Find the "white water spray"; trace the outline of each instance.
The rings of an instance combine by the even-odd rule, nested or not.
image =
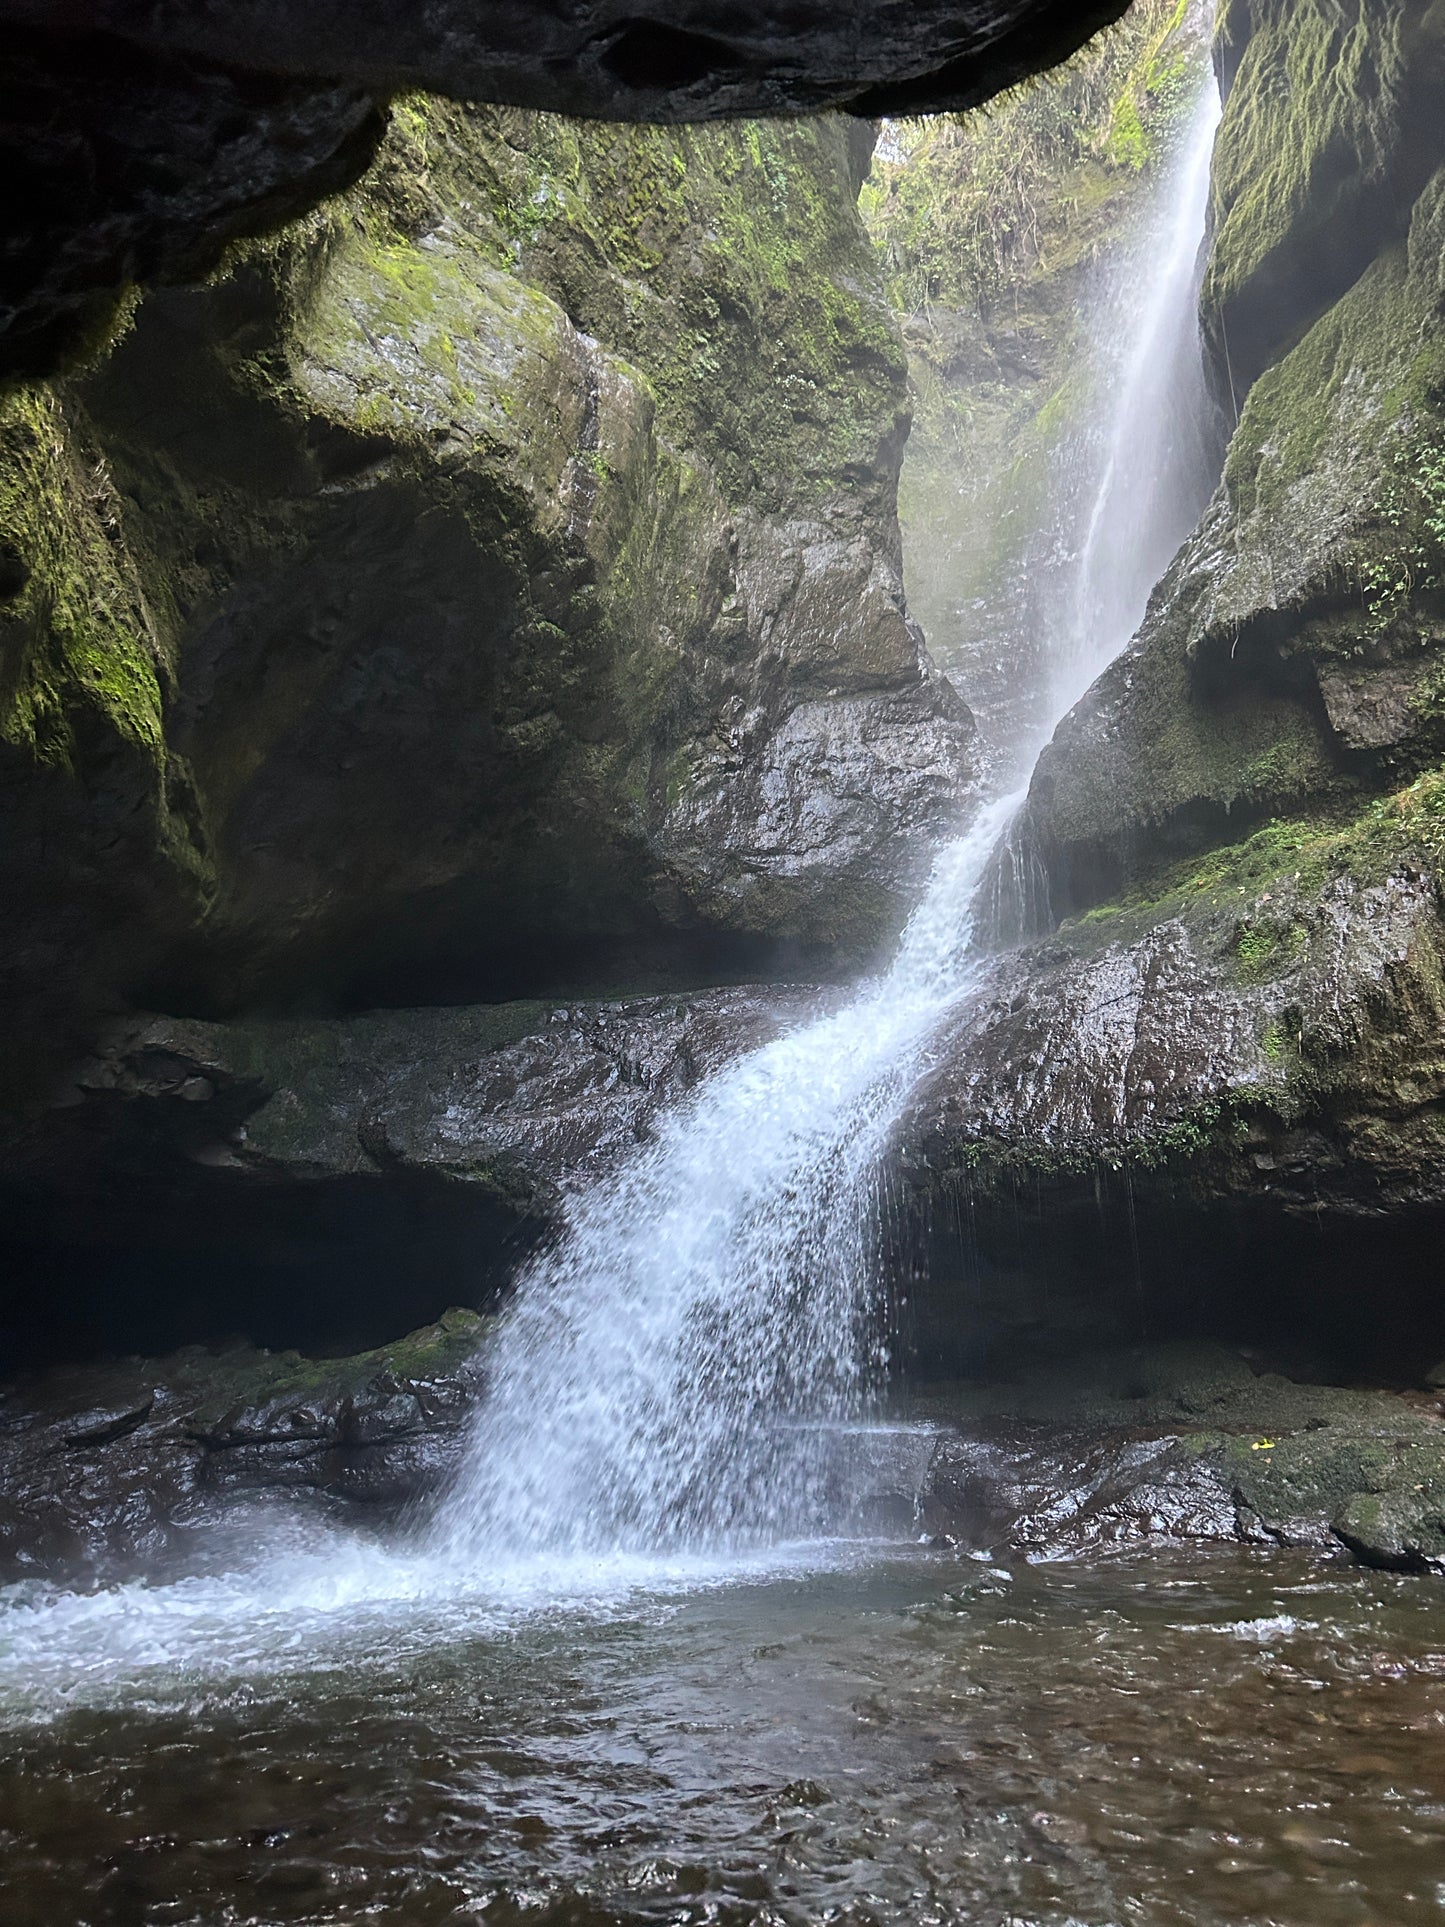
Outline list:
[[[800,1536],[825,1527],[826,1423],[857,1417],[884,1361],[869,1319],[874,1304],[876,1185],[882,1155],[937,1022],[972,980],[970,937],[975,886],[1015,799],[987,808],[966,836],[942,854],[888,975],[865,987],[848,1006],[790,1032],[719,1073],[663,1124],[658,1142],[574,1204],[563,1242],[525,1274],[491,1360],[496,1384],[475,1443],[469,1473],[442,1526],[458,1556],[506,1563],[525,1556],[698,1545],[715,1548]]]
[[[1206,70],[1148,217],[1116,255],[1091,319],[1099,401],[1065,458],[1047,546],[1054,560],[1030,612],[1044,636],[1035,660],[1041,688],[1040,724],[1011,751],[1012,780],[1024,781],[1055,727],[1133,637],[1145,615],[1150,594],[1201,513],[1217,477],[1223,437],[1205,375],[1197,312],[1207,218],[1210,166],[1222,105],[1211,73]],[[989,866],[980,918],[980,934],[997,949],[1052,927],[1048,878],[1025,810],[1008,824]]]

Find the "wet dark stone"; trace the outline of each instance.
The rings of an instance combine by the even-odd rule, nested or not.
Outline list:
[[[62,21],[50,0],[4,0],[3,18],[38,30],[59,28],[51,44],[73,61],[99,34],[148,52],[254,67],[260,50],[270,73],[332,76],[381,91],[407,87],[597,118],[680,121],[846,107],[868,115],[970,106],[1023,76],[1058,62],[1123,11],[1117,0],[1066,6],[1056,0],[917,0],[905,9],[858,0],[827,6],[815,0],[740,0],[724,9],[706,0],[640,8],[636,0],[488,0],[446,0],[423,9],[388,0],[359,12],[341,0],[246,0],[223,9],[187,4],[160,9],[131,0],[91,0]]]
[[[0,152],[8,185],[0,253],[0,364],[10,376],[44,376],[101,341],[115,321],[118,303],[128,283],[192,281],[212,270],[229,242],[294,217],[357,179],[372,157],[386,118],[372,94],[352,84],[220,68],[204,57],[144,48],[107,36],[57,37],[11,28],[0,39]],[[0,598],[19,592],[13,569],[0,554]]]
[[[839,1430],[832,1469],[832,1515],[849,1530],[894,1543],[922,1540],[941,1555],[1003,1562],[1218,1546],[1287,1550],[1409,1573],[1445,1572],[1445,1430],[1435,1409],[1390,1393],[1293,1382],[1214,1345],[1165,1345],[1076,1354],[990,1382],[959,1383],[910,1394],[902,1420]],[[383,1525],[445,1493],[485,1386],[484,1320],[459,1310],[394,1345],[347,1360],[312,1360],[243,1347],[48,1373],[0,1393],[0,1581],[40,1575],[92,1582],[199,1559],[216,1531],[247,1522],[257,1505],[317,1510]]]
[[[1445,1571],[1445,1431],[1437,1411],[1384,1391],[1296,1381],[1215,1344],[1170,1344],[1068,1353],[1020,1367],[997,1380],[942,1388],[916,1399],[917,1412],[934,1416],[941,1430],[918,1495],[923,1528],[976,1552],[1048,1559],[1131,1547],[1227,1544],[1288,1549],[1403,1571]]]
[[[493,1299],[570,1192],[637,1146],[661,1114],[736,1053],[760,1043],[831,995],[810,988],[740,988],[679,998],[388,1012],[355,1020],[264,1023],[252,1029],[165,1019],[123,1022],[46,1109],[0,1124],[10,1180],[0,1185],[5,1231],[0,1247],[20,1303],[0,1344],[0,1371],[135,1349],[159,1352],[242,1333],[263,1346],[334,1352],[372,1347],[407,1323],[434,1318],[451,1302]]]
[[[930,1467],[923,1514],[939,1537],[966,1548],[1052,1557],[1142,1543],[1232,1543],[1257,1537],[1241,1519],[1233,1494],[1220,1474],[1169,1437],[1138,1439],[1107,1433],[1071,1432],[1039,1427],[942,1438]]]
[[[484,1381],[476,1355],[486,1324],[473,1313],[453,1310],[438,1323],[379,1351],[344,1360],[310,1360],[242,1345],[217,1353],[194,1347],[161,1360],[135,1360],[32,1377],[0,1393],[0,1582],[44,1573],[82,1580],[110,1580],[187,1554],[240,1507],[276,1501],[334,1508],[379,1518],[438,1492],[451,1475]]]

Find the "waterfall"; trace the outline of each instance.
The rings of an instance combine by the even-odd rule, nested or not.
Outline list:
[[[492,1358],[496,1387],[484,1414],[465,1480],[442,1524],[449,1546],[464,1558],[505,1561],[529,1555],[735,1546],[807,1534],[824,1524],[829,1426],[860,1415],[886,1361],[881,1337],[871,1327],[880,1160],[941,1013],[966,991],[974,968],[969,944],[976,884],[1015,798],[985,809],[967,835],[943,852],[890,970],[841,1009],[799,1026],[720,1072],[662,1125],[657,1142],[573,1204],[563,1240],[525,1274]]]
[[[1080,467],[1086,478],[1066,565],[1055,572],[1045,605],[1049,725],[1068,711],[1133,635],[1145,615],[1149,594],[1201,514],[1217,477],[1222,447],[1221,428],[1205,377],[1197,317],[1212,151],[1222,109],[1216,87],[1207,75],[1162,178],[1153,207],[1116,262],[1092,321],[1100,395],[1084,437]]]
[[[0,1632],[0,1706],[104,1705],[133,1691],[189,1694],[220,1678],[353,1663],[374,1648],[382,1624],[392,1653],[486,1624],[501,1630],[565,1595],[576,1610],[606,1609],[628,1590],[682,1591],[817,1557],[794,1543],[842,1528],[839,1444],[880,1387],[889,1361],[880,1319],[880,1187],[888,1145],[945,1015],[969,996],[986,966],[979,952],[1002,889],[1017,907],[1043,883],[1016,823],[1021,793],[989,804],[956,843],[942,851],[890,970],[712,1077],[615,1174],[571,1202],[562,1236],[523,1275],[489,1353],[491,1389],[459,1480],[435,1518],[406,1539],[234,1513],[189,1572],[92,1591],[13,1588]],[[1196,117],[1159,184],[1158,273],[1113,307],[1119,347],[1093,439],[1094,488],[1076,547],[1060,561],[1049,673],[1056,712],[1124,642],[1200,491],[1191,456],[1190,395],[1203,396],[1193,303],[1216,101],[1207,85]],[[407,1613],[402,1645],[391,1613]]]
[[[1046,725],[1023,743],[1016,779],[1023,780],[1060,719],[1132,638],[1146,612],[1149,595],[1201,513],[1217,478],[1223,444],[1222,428],[1206,381],[1197,309],[1202,272],[1211,158],[1222,106],[1211,75],[1205,75],[1148,215],[1114,260],[1089,316],[1097,399],[1084,428],[1066,455],[1048,548],[1056,560],[1036,609],[1044,632],[1039,658]],[[1053,927],[1048,879],[1026,807],[1008,822],[987,868],[978,930],[990,948],[1002,949]]]
[[[862,1413],[888,1362],[876,1328],[877,1187],[884,1154],[941,1019],[978,977],[974,923],[991,857],[1020,808],[1018,795],[989,805],[959,841],[941,853],[891,968],[841,1008],[794,1029],[711,1078],[620,1171],[571,1203],[562,1238],[524,1273],[491,1355],[494,1385],[459,1486],[435,1528],[439,1550],[467,1565],[501,1566],[534,1558],[745,1547],[826,1529],[829,1429]],[[1100,456],[1081,541],[1061,576],[1049,667],[1052,715],[1059,716],[1133,632],[1150,589],[1206,499],[1207,407],[1195,312],[1217,94],[1204,80],[1195,112],[1161,183],[1157,213],[1101,315],[1101,335],[1112,347],[1095,440]],[[1014,869],[1033,860],[1004,838]]]

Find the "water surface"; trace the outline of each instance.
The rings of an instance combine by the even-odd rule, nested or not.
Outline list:
[[[26,1702],[12,1679],[0,1784],[0,1915],[9,1927],[185,1927],[477,1923],[550,1927],[636,1923],[973,1923],[977,1927],[1190,1923],[1188,1927],[1402,1927],[1445,1919],[1445,1594],[1432,1582],[1237,1554],[999,1570],[937,1554],[832,1549],[827,1570],[781,1567],[692,1586],[682,1573],[557,1607],[370,1605],[323,1652],[303,1612],[293,1651],[237,1643],[231,1663],[126,1659],[71,1711],[40,1683]]]

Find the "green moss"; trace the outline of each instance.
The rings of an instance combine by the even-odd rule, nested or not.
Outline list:
[[[1113,1142],[1024,1140],[1009,1142],[992,1137],[967,1141],[958,1152],[960,1165],[984,1188],[995,1189],[1026,1179],[1044,1182],[1114,1173],[1152,1173],[1170,1168],[1184,1174],[1191,1165],[1206,1166],[1219,1159],[1236,1155],[1245,1129],[1244,1113],[1259,1102],[1253,1093],[1238,1093],[1222,1099],[1200,1102],[1176,1120]]]
[[[807,671],[755,633],[788,558],[743,551],[732,508],[797,520],[847,500],[856,541],[887,560],[906,401],[903,349],[855,203],[857,129],[843,118],[696,128],[613,127],[408,97],[399,102],[374,168],[355,190],[291,229],[238,245],[206,287],[160,293],[118,355],[52,409],[67,447],[46,471],[35,431],[4,506],[42,562],[10,607],[0,674],[0,731],[55,766],[75,770],[97,715],[136,751],[158,812],[178,767],[165,735],[182,728],[194,781],[181,798],[224,866],[201,915],[182,910],[156,944],[220,1006],[347,970],[350,959],[428,945],[449,919],[541,930],[586,942],[657,929],[672,856],[659,847],[722,703],[740,686],[776,721]],[[838,630],[839,680],[907,678],[912,649],[882,596],[857,633]],[[817,915],[834,926],[866,913],[872,933],[895,906],[841,890]],[[324,1120],[271,1117],[277,1156],[299,1155]],[[130,768],[101,803],[132,826],[143,819]],[[83,406],[117,469],[118,491],[93,474]],[[790,914],[808,888],[788,883],[757,916]],[[166,715],[172,652],[182,693]],[[730,909],[713,901],[696,916],[725,922]]]
[[[1347,815],[1316,814],[1273,820],[1239,843],[1219,847],[1157,873],[1150,886],[1093,909],[1066,928],[1080,928],[1106,936],[1133,930],[1202,901],[1218,906],[1261,900],[1271,883],[1282,882],[1302,898],[1319,891],[1334,877],[1349,876],[1362,885],[1382,882],[1401,865],[1422,865],[1445,874],[1445,768],[1439,768]],[[1292,912],[1278,921],[1253,913],[1234,943],[1237,965],[1245,981],[1262,981],[1297,962],[1307,945],[1307,929]]]
[[[1279,919],[1256,917],[1241,929],[1235,948],[1240,974],[1245,981],[1256,982],[1265,981],[1298,961],[1308,946],[1308,929],[1297,918]]]
[[[1270,1019],[1261,1037],[1261,1048],[1266,1059],[1273,1065],[1280,1065],[1287,1061],[1290,1053],[1289,1039],[1283,1024],[1277,1019]]]
[[[1268,974],[1269,966],[1279,947],[1278,933],[1271,927],[1255,928],[1242,932],[1236,948],[1242,974],[1252,978]]]
[[[334,367],[351,386],[340,412],[353,425],[406,442],[427,443],[445,423],[467,438],[528,440],[537,446],[550,429],[557,444],[549,459],[556,470],[576,446],[568,422],[559,422],[553,395],[561,318],[550,304],[467,251],[425,250],[358,232],[337,254],[327,280],[298,327],[297,342],[320,368]]]
[[[102,458],[78,448],[56,395],[34,388],[0,397],[0,535],[24,584],[0,609],[0,738],[29,749],[39,761],[70,766],[86,713],[98,717],[124,742],[162,759],[164,657],[120,539],[119,510]]]
[[[1305,265],[1331,228],[1348,227],[1356,206],[1388,183],[1402,127],[1416,9],[1400,6],[1340,10],[1328,0],[1230,0],[1221,15],[1220,36],[1227,53],[1242,48],[1216,148],[1214,179],[1215,240],[1206,283],[1206,305],[1216,312],[1238,301],[1252,283],[1285,278],[1296,261]]]
[[[1224,479],[1248,540],[1265,543],[1269,529],[1302,526],[1309,547],[1317,540],[1319,523],[1329,526],[1373,496],[1379,478],[1378,453],[1392,450],[1402,421],[1431,394],[1441,369],[1439,351],[1419,353],[1420,301],[1403,244],[1383,255],[1359,282],[1251,392],[1228,455]],[[1312,510],[1315,523],[1298,519]]]
[[[1109,158],[1117,165],[1140,170],[1147,165],[1150,154],[1149,144],[1140,115],[1138,104],[1132,93],[1126,93],[1115,102],[1108,147]]]
[[[1100,239],[1099,213],[1117,221],[1119,179],[1147,171],[1166,148],[1189,92],[1191,65],[1185,32],[1190,0],[1138,0],[1117,27],[1097,37],[1058,73],[1023,87],[971,115],[892,124],[860,200],[866,221],[888,269],[890,298],[902,312],[919,312],[937,304],[972,307],[1027,293],[1041,266],[1088,256]]]
[[[341,1404],[390,1380],[405,1385],[424,1385],[471,1365],[492,1329],[495,1321],[466,1308],[451,1308],[434,1323],[415,1330],[387,1345],[344,1358],[312,1358],[294,1351],[270,1352],[242,1348],[211,1358],[181,1355],[181,1359],[156,1361],[156,1376],[165,1379],[184,1400],[188,1396],[187,1426],[202,1433],[222,1428],[246,1411],[267,1408],[284,1402]]]
[[[880,433],[891,435],[905,405],[903,354],[848,187],[847,133],[839,118],[691,128],[604,127],[505,112],[478,118],[510,201],[533,210],[530,230],[518,240],[518,263],[586,331],[608,341],[644,372],[657,398],[661,425],[674,446],[702,453],[729,497],[770,503],[821,498],[878,467]]]
[[[1109,924],[1123,913],[1125,906],[1115,902],[1110,902],[1093,906],[1085,912],[1076,921],[1085,928],[1097,925]]]
[[[693,128],[617,127],[507,110],[472,110],[411,96],[401,103],[377,164],[331,239],[332,252],[390,288],[390,312],[371,303],[364,321],[374,340],[417,343],[438,388],[449,382],[460,406],[483,385],[467,375],[467,331],[456,316],[459,282],[475,281],[489,312],[503,296],[481,267],[516,277],[644,376],[669,443],[701,454],[729,497],[767,507],[822,499],[844,488],[892,488],[891,465],[880,449],[899,434],[906,405],[903,352],[848,185],[847,127],[840,117]],[[311,330],[347,332],[334,302]],[[385,402],[372,399],[378,429],[393,426]]]

